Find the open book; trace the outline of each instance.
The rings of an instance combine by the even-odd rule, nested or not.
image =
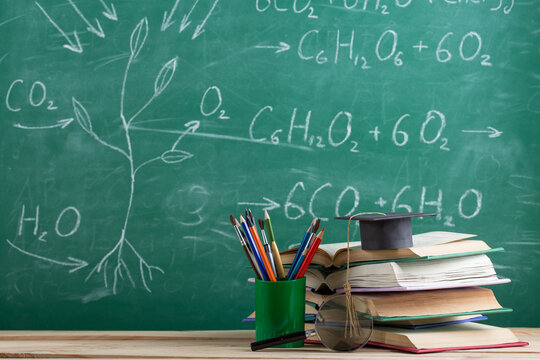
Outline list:
[[[474,322],[457,324],[426,329],[399,329],[387,327],[375,327],[370,338],[370,344],[388,347],[400,350],[415,352],[432,352],[449,350],[482,348],[516,346],[529,345],[524,342],[519,342],[511,330],[507,329]]]
[[[451,256],[457,254],[463,255],[465,254],[486,252],[492,250],[486,243],[480,240],[464,240],[476,235],[439,231],[413,235],[413,247],[387,250],[363,250],[361,247],[361,242],[350,242],[350,263],[372,261],[389,260],[415,258],[428,258],[436,256]],[[342,243],[326,244],[321,244],[317,250],[311,263],[321,265],[325,267],[340,267],[347,263],[347,242]],[[280,252],[283,264],[291,264],[298,249],[294,248]]]
[[[485,285],[509,282],[509,279],[499,279],[491,261],[486,254],[444,258],[430,260],[404,261],[399,262],[391,261],[387,262],[371,263],[349,267],[349,283],[353,289],[368,291],[391,291],[420,290]],[[313,268],[309,268],[306,273],[306,286],[315,290],[323,291],[327,288],[332,291],[343,287],[347,274],[346,269],[330,272]]]
[[[409,352],[416,353],[427,353],[456,350],[480,349],[525,346],[530,344],[518,340],[511,330],[493,326],[471,322],[426,329],[399,329],[387,327],[375,327],[368,342],[368,345],[376,346]],[[306,340],[307,343],[321,344],[317,337],[313,336]]]

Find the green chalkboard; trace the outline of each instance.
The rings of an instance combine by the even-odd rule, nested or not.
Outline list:
[[[492,323],[509,326],[540,326],[539,308],[540,202],[539,140],[540,92],[540,4],[536,1],[492,0],[470,1],[416,0],[258,0],[242,1],[208,0],[104,0],[0,1],[0,270],[0,329],[231,329],[244,327],[240,320],[253,310],[254,288],[246,281],[252,274],[228,218],[250,207],[257,218],[268,208],[281,249],[298,243],[314,215],[323,219],[326,243],[346,240],[346,223],[332,218],[363,211],[436,211],[437,217],[413,220],[413,232],[444,230],[471,233],[506,252],[491,255],[499,273],[512,279],[512,283],[493,287],[501,304],[515,312],[491,317]]]

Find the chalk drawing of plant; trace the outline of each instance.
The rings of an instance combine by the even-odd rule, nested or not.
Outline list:
[[[77,99],[72,98],[73,107],[75,118],[82,129],[101,144],[121,154],[129,162],[130,192],[127,207],[119,239],[111,250],[107,252],[88,274],[85,281],[87,281],[94,275],[101,273],[105,287],[112,286],[113,294],[116,294],[119,280],[127,280],[136,288],[136,283],[125,260],[126,253],[130,252],[137,258],[139,266],[138,270],[142,284],[147,291],[151,292],[147,282],[153,280],[153,271],[165,272],[160,267],[148,264],[143,257],[126,237],[126,233],[133,204],[137,172],[150,163],[156,161],[162,161],[166,163],[180,163],[194,156],[188,152],[177,149],[178,144],[187,133],[196,131],[199,126],[199,121],[192,121],[185,124],[186,129],[175,142],[170,149],[166,150],[161,156],[144,161],[136,163],[134,156],[132,141],[130,135],[130,127],[132,123],[167,87],[173,78],[177,64],[177,57],[171,59],[163,65],[155,79],[153,94],[141,108],[127,119],[124,104],[128,75],[132,64],[139,54],[145,43],[148,33],[148,24],[146,16],[136,26],[130,35],[130,53],[124,73],[122,83],[120,99],[120,115],[122,130],[125,136],[125,148],[111,144],[103,140],[94,132],[90,115],[82,104]],[[112,277],[112,284],[109,282]]]

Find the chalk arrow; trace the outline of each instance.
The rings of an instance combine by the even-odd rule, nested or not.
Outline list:
[[[275,53],[278,53],[286,51],[290,49],[290,45],[284,42],[280,42],[278,46],[269,46],[257,45],[256,48],[271,49],[276,49]]]
[[[49,129],[54,128],[61,127],[62,129],[68,126],[74,119],[75,118],[66,118],[68,119],[64,119],[57,121],[57,123],[53,125],[43,126],[31,127],[33,126],[26,126],[19,123],[14,124],[13,126],[17,128],[24,129],[32,130],[39,129]]]
[[[496,129],[492,127],[488,126],[487,129],[489,130],[462,130],[462,132],[469,133],[486,133],[490,134],[487,136],[490,138],[495,138],[500,136],[503,132]]]
[[[164,31],[171,26],[174,22],[174,20],[171,21],[171,19],[176,10],[180,0],[176,0],[168,16],[166,15],[168,14],[167,11],[164,11],[163,19],[162,24],[160,30],[163,31]]]
[[[183,16],[179,29],[179,33],[181,33],[186,28],[190,25],[191,21],[188,21],[188,20],[191,15],[191,14],[197,5],[199,1],[200,0],[196,0],[194,4],[191,8],[189,12]]]
[[[178,144],[187,133],[195,133],[199,127],[200,125],[200,121],[196,120],[192,120],[194,121],[190,121],[183,125],[187,128],[186,129],[179,137],[176,141],[171,148],[171,150],[175,150]]]
[[[208,13],[202,22],[202,23],[197,26],[192,36],[192,40],[196,38],[201,35],[204,31],[204,29],[203,28],[209,18],[216,6],[219,1],[220,0],[215,0],[215,1],[212,6]]]
[[[110,4],[110,8],[108,7],[104,0],[100,0],[100,1],[105,9],[102,13],[104,16],[113,21],[117,21],[118,19],[117,14],[113,3]]]
[[[252,202],[238,202],[238,205],[243,205],[258,206],[262,206],[264,211],[265,210],[269,210],[267,211],[280,207],[280,204],[268,198],[264,197],[263,198],[264,202],[260,203]]]
[[[72,0],[68,0],[69,2],[77,13],[81,18],[87,25],[87,30],[92,33],[104,39],[105,35],[100,24],[99,20],[95,19],[97,27],[97,28],[93,26],[90,22],[78,8],[73,2]]]
[[[35,3],[51,23],[60,33],[67,41],[70,44],[64,44],[63,47],[71,51],[78,53],[82,53],[83,49],[81,45],[76,31],[73,31],[73,35],[75,39],[75,42],[70,39],[67,35],[52,19],[38,2],[36,1]]]
[[[6,238],[7,243],[12,247],[22,253],[29,256],[48,262],[61,266],[72,267],[69,271],[71,273],[79,270],[87,266],[88,264],[86,261],[71,257],[66,258],[69,261],[60,261],[48,258],[35,254],[31,253],[20,248],[15,245]]]

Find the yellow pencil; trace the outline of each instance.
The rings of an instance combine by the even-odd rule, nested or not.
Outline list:
[[[269,237],[272,252],[275,263],[277,273],[279,278],[285,278],[286,276],[283,266],[278,247],[275,238],[270,218],[267,211],[264,211],[265,217],[265,222]]]

